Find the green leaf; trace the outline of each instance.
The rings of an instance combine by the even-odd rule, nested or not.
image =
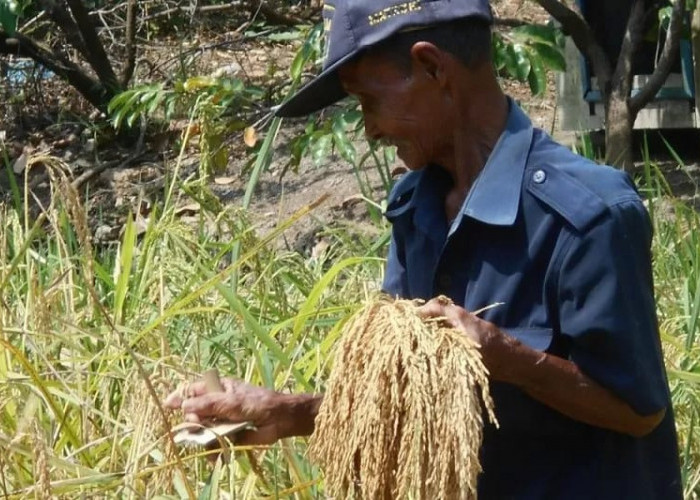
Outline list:
[[[265,37],[269,40],[278,42],[283,41],[294,41],[299,40],[302,36],[301,31],[295,30],[297,31],[288,31],[270,34]]]
[[[334,264],[321,278],[314,286],[312,290],[308,295],[307,299],[299,310],[294,323],[293,332],[293,337],[298,338],[306,327],[307,320],[313,316],[312,312],[318,309],[323,295],[329,288],[331,282],[345,269],[349,267],[358,265],[372,259],[364,257],[350,257]]]
[[[494,66],[499,73],[506,68],[507,61],[508,57],[506,48],[507,48],[500,34],[494,32],[492,39],[492,57]]]
[[[353,107],[345,110],[342,114],[342,119],[346,125],[346,129],[349,128],[356,129],[360,123],[363,119],[362,113],[357,107]]]
[[[8,35],[13,36],[16,32],[19,13],[19,7],[16,1],[12,0],[0,0],[0,25],[2,28]]]
[[[542,60],[534,50],[528,50],[529,60],[530,58],[531,69],[528,75],[528,81],[531,92],[533,96],[537,96],[541,95],[545,92],[547,85],[547,77],[545,68]]]
[[[132,219],[131,214],[129,214],[126,223],[123,238],[119,248],[118,266],[116,270],[116,286],[114,292],[114,323],[118,325],[121,323],[124,311],[124,306],[129,288],[129,284],[131,275],[133,258],[136,244],[136,229]]]
[[[545,67],[557,71],[566,71],[566,62],[564,54],[562,50],[555,46],[537,43],[531,46],[531,49],[534,50],[541,60]]]
[[[160,104],[161,104],[166,97],[166,93],[163,91],[155,93],[155,97],[149,104],[147,110],[148,115],[152,115]]]
[[[215,466],[203,488],[198,496],[198,500],[214,500],[220,498],[219,483],[222,471],[222,466],[223,464],[221,455],[216,460]]]
[[[663,8],[659,9],[658,14],[658,18],[659,24],[663,29],[667,30],[669,25],[672,13],[672,6],[668,6]]]
[[[509,77],[513,78],[517,78],[517,66],[515,54],[512,45],[505,45],[502,54],[503,58],[503,62],[505,71]]]
[[[514,77],[515,75],[519,81],[526,81],[531,68],[531,64],[526,50],[524,46],[520,44],[514,44],[509,47],[509,50],[512,54],[514,65]]]
[[[329,154],[332,143],[333,138],[331,134],[323,134],[312,146],[312,158],[315,164],[319,165]]]
[[[557,29],[549,26],[535,25],[524,25],[515,28],[510,32],[513,39],[522,43],[541,43],[551,45],[556,45],[557,35]]]
[[[114,110],[123,106],[124,102],[126,102],[132,94],[133,90],[127,90],[120,93],[113,97],[110,101],[108,105],[108,112],[113,112]]]
[[[334,120],[332,127],[333,135],[333,141],[343,159],[344,159],[350,163],[354,164],[356,160],[356,151],[352,143],[349,139],[345,131],[346,126],[342,116],[339,116],[338,119]]]
[[[291,65],[290,70],[290,74],[293,81],[297,81],[300,79],[303,67],[306,61],[306,57],[304,57],[304,50],[299,50],[295,56]]]

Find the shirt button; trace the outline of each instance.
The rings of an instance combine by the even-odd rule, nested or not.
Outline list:
[[[535,183],[540,184],[544,182],[546,178],[546,173],[542,170],[538,170],[534,173],[532,178]]]

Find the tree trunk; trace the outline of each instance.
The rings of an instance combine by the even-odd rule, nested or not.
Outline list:
[[[618,166],[628,171],[633,165],[633,155],[632,146],[634,117],[632,117],[627,103],[627,95],[621,94],[617,91],[612,91],[609,96],[605,108],[605,121],[606,125],[605,132],[606,164]]]
[[[700,116],[700,3],[696,3],[696,5],[692,15],[691,28],[692,50],[694,62],[693,67],[693,72],[695,92],[696,121]],[[696,123],[696,126],[700,127],[700,123]]]
[[[137,4],[136,0],[128,0],[126,19],[125,42],[126,62],[121,77],[121,81],[120,81],[122,88],[127,88],[134,72],[136,57],[136,16]]]
[[[578,12],[571,9],[561,0],[535,0],[560,23],[565,33],[570,36],[581,53],[586,55],[598,80],[598,85],[605,103],[606,149],[606,161],[610,164],[630,169],[633,161],[632,138],[633,124],[639,111],[653,99],[667,78],[678,51],[679,40],[681,36],[685,9],[685,0],[673,0],[671,18],[662,52],[656,67],[647,82],[635,95],[631,95],[632,69],[632,59],[642,39],[646,16],[655,15],[658,5],[653,4],[648,11],[645,0],[633,0],[630,11],[620,52],[611,58],[618,60],[613,72],[608,58],[588,23]]]
[[[631,93],[633,76],[632,59],[641,42],[644,24],[645,12],[644,0],[634,0],[631,6],[623,40],[619,52],[615,69],[610,82],[609,92],[605,95],[606,163],[628,170],[633,167],[633,153],[632,146],[633,126],[637,113],[632,110],[629,105],[629,98]]]

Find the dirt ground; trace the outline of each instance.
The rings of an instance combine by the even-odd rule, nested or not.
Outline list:
[[[22,124],[0,123],[0,134],[8,158],[19,174],[18,159],[38,154],[50,154],[63,160],[77,177],[103,163],[111,166],[82,186],[90,201],[91,225],[97,242],[108,242],[117,238],[127,212],[140,213],[148,217],[148,205],[163,195],[166,174],[180,161],[183,179],[197,171],[199,158],[193,146],[179,160],[174,139],[182,132],[176,127],[163,137],[148,137],[146,152],[132,159],[133,150],[119,146],[118,141],[97,143],[88,125],[75,119],[60,121],[61,116],[96,116],[80,106],[79,101],[54,81],[42,81],[41,102],[35,117],[27,110],[15,110],[14,115],[6,110],[5,117],[12,116]],[[277,140],[271,168],[260,178],[250,211],[261,232],[266,232],[301,207],[326,194],[329,199],[311,215],[286,234],[285,243],[299,250],[309,253],[318,242],[319,228],[343,222],[364,233],[378,231],[368,220],[367,205],[359,198],[359,188],[353,167],[333,153],[317,165],[309,159],[303,160],[297,172],[288,172],[282,176],[289,158],[289,142],[304,126],[304,120],[287,121]],[[262,81],[271,78],[284,78],[295,52],[295,46],[254,41],[243,44],[226,44],[230,33],[224,31],[207,35],[206,45],[214,48],[202,52],[193,62],[193,74],[208,74],[234,67],[249,81]],[[250,158],[240,132],[228,138],[229,162],[225,171],[217,174],[208,187],[224,204],[240,205],[249,177],[245,169]],[[550,76],[548,89],[542,97],[533,98],[525,84],[509,81],[502,82],[505,91],[517,100],[538,127],[557,135],[554,77]],[[542,23],[548,20],[547,14],[531,0],[493,0],[493,9],[499,17],[525,19]],[[691,162],[686,170],[669,169],[669,182],[680,194],[698,202],[697,179],[700,175],[696,165]],[[174,62],[171,55],[152,48],[149,53],[150,65],[165,75],[172,70]],[[38,171],[31,174],[30,182],[39,195],[46,194],[46,178]],[[0,193],[9,201],[9,172],[0,168]],[[377,197],[381,199],[381,186],[375,169],[369,167],[365,173],[369,176]],[[193,213],[192,200],[182,197],[182,216]],[[46,109],[72,109],[76,114],[50,114]],[[358,136],[356,146],[360,151],[366,148],[363,138]],[[15,179],[23,182],[21,173]]]

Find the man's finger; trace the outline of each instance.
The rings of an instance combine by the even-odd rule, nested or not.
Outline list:
[[[200,417],[208,417],[217,416],[217,410],[220,411],[222,397],[226,394],[218,392],[216,393],[206,393],[198,396],[185,399],[180,406],[185,414],[191,413],[197,415]]]
[[[225,392],[230,393],[235,393],[239,391],[243,387],[247,386],[248,384],[241,380],[227,377],[227,378],[220,379]]]
[[[181,391],[177,390],[169,394],[163,402],[163,407],[174,410],[178,409],[182,406],[183,399]]]
[[[165,408],[174,409],[179,409],[183,401],[189,396],[190,388],[192,384],[185,383],[181,383],[176,390],[169,394],[166,398],[163,403]]]
[[[417,309],[419,316],[424,319],[431,318],[437,318],[446,316],[446,308],[444,304],[440,302],[435,299],[432,299]]]
[[[169,394],[163,402],[163,407],[174,410],[181,409],[187,412],[188,408],[201,408],[197,405],[202,405],[201,410],[195,410],[201,415],[203,411],[213,412],[215,410],[209,409],[212,403],[211,399],[206,399],[207,395],[211,393],[202,379],[196,382],[185,384],[181,384],[178,389]],[[246,384],[242,381],[230,378],[224,378],[220,380],[226,394],[235,394]],[[204,416],[216,416],[212,413],[208,413]]]
[[[193,423],[199,424],[201,423],[201,419],[200,418],[197,414],[193,413],[184,413],[183,417],[183,421]]]

